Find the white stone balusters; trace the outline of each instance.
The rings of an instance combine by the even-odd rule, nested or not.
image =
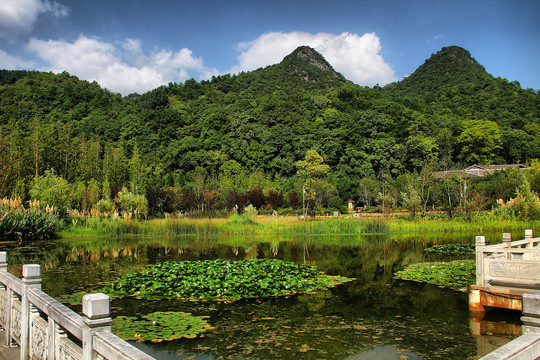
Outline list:
[[[31,325],[30,320],[30,304],[28,300],[28,291],[33,288],[41,289],[41,267],[37,264],[29,264],[27,265],[23,265],[22,275],[23,275],[22,283],[21,306],[21,328],[20,351],[20,359],[25,360],[29,358],[29,338],[30,332],[29,330]]]
[[[82,340],[83,346],[83,360],[97,360],[97,354],[93,349],[92,341],[95,333],[103,331],[111,331],[110,302],[109,296],[101,293],[83,295],[82,301],[83,320],[85,324],[83,328]]]

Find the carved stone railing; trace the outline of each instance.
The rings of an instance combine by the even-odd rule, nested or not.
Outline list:
[[[534,291],[523,294],[523,316],[521,319],[523,323],[522,330],[522,335],[485,356],[481,360],[511,360],[540,359],[540,292]]]
[[[6,332],[6,345],[20,347],[20,360],[35,359],[44,359],[88,360],[101,359],[118,360],[122,359],[139,360],[150,360],[155,359],[111,333],[110,300],[106,294],[88,294],[83,297],[82,311],[84,316],[79,315],[54,299],[41,290],[41,266],[35,264],[23,265],[22,273],[23,277],[21,280],[7,271],[7,252],[0,252],[0,324]]]
[[[503,234],[503,242],[499,244],[485,246],[485,236],[476,236],[476,286],[502,286],[522,288],[540,289],[540,238],[533,238],[532,230],[525,230],[525,240],[511,241],[511,234],[507,233]]]

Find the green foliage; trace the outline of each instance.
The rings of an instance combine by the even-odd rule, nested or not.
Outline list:
[[[116,209],[114,203],[110,198],[105,198],[107,199],[101,199],[96,203],[95,208],[95,209],[101,213],[105,213],[110,214],[114,213]]]
[[[476,264],[474,260],[461,260],[459,261],[424,263],[419,263],[410,265],[403,270],[396,273],[395,277],[402,280],[409,280],[431,284],[456,290],[464,288],[476,282]]]
[[[474,254],[475,250],[475,244],[464,244],[452,243],[450,244],[435,245],[424,250],[430,252],[437,253],[445,255],[453,256],[470,254]]]
[[[402,207],[404,189],[381,190],[381,181],[386,186],[403,174],[421,173],[430,163],[430,172],[457,167],[456,163],[491,162],[525,163],[540,156],[540,94],[522,89],[516,83],[493,77],[464,49],[452,46],[441,50],[401,82],[371,89],[350,83],[330,66],[322,56],[309,47],[300,47],[278,64],[242,74],[218,76],[209,81],[189,80],[182,84],[168,84],[138,96],[123,97],[67,74],[9,71],[0,72],[0,197],[16,195],[26,199],[31,186],[51,169],[71,186],[71,191],[63,191],[47,200],[60,202],[61,209],[69,207],[58,196],[71,193],[71,206],[84,210],[92,209],[99,199],[115,198],[124,186],[137,195],[147,196],[150,214],[203,211],[205,191],[217,190],[220,197],[216,209],[232,209],[226,197],[234,191],[241,195],[257,189],[270,197],[270,188],[282,194],[298,194],[281,206],[279,196],[272,195],[272,207],[301,207],[301,184],[297,164],[306,161],[306,154],[314,148],[332,170],[331,176],[317,175],[338,192],[316,200],[317,190],[309,191],[308,200],[326,206],[331,197],[359,200],[367,206],[376,205],[376,193],[391,194],[383,202]],[[435,191],[424,186],[417,190],[426,211],[430,206],[447,208],[450,213],[468,201],[451,192]],[[490,209],[497,199],[490,189],[488,199],[481,201],[487,190],[477,199],[483,209]],[[172,199],[159,189],[178,188],[178,199]],[[360,180],[366,178],[378,181],[375,191]],[[41,187],[35,190],[44,199],[48,189]],[[535,181],[530,180],[533,191],[540,191]]]
[[[319,289],[331,287],[352,280],[344,277],[327,275],[317,270],[315,266],[306,264],[300,265],[275,259],[257,259],[236,261],[218,260],[171,262],[165,262],[150,266],[144,272],[129,274],[113,282],[105,290],[115,296],[133,296],[152,299],[167,298],[173,298],[196,300],[214,300],[233,301],[245,298],[275,296],[311,292]]]
[[[193,316],[189,313],[179,312],[156,312],[151,314],[141,316],[142,320],[131,316],[119,316],[112,320],[112,332],[124,340],[149,341],[153,342],[170,341],[182,338],[194,338],[199,334],[213,329],[205,319],[207,317]]]
[[[236,213],[230,216],[229,221],[231,224],[240,225],[257,225],[257,223],[252,219],[252,215],[248,212],[244,212],[240,215],[236,214]]]
[[[46,171],[44,176],[39,176],[34,179],[34,182],[30,190],[30,196],[35,199],[39,200],[43,204],[49,205],[62,212],[65,212],[69,207],[70,202],[69,200],[69,196],[71,188],[70,184],[64,179],[58,176],[52,171]]]
[[[148,205],[146,197],[143,195],[137,195],[129,191],[124,187],[118,194],[116,201],[118,204],[119,210],[138,218],[143,218],[147,216],[148,210]]]
[[[463,123],[463,130],[457,139],[458,144],[461,149],[459,157],[467,163],[472,164],[491,164],[502,147],[501,134],[498,126],[494,121],[470,120]]]
[[[49,209],[43,210],[36,206],[32,206],[28,209],[24,209],[21,204],[16,201],[11,201],[11,205],[9,200],[4,199],[0,201],[0,239],[5,240],[35,240],[48,239],[54,236],[58,226],[58,217]],[[15,203],[16,206],[10,206]]]
[[[501,207],[497,209],[500,215],[513,217],[521,217],[527,220],[540,220],[540,200],[537,194],[531,191],[530,185],[527,179],[523,179],[522,184],[516,189],[516,198],[510,200],[506,205],[506,207]]]

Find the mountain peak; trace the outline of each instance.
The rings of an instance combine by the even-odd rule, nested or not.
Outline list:
[[[454,62],[462,65],[467,64],[471,64],[481,66],[471,55],[469,51],[461,47],[457,46],[447,46],[449,47],[444,47],[436,54],[432,55],[430,59],[426,60],[426,62],[435,60],[444,59],[448,62]]]
[[[423,94],[430,97],[455,85],[471,83],[484,83],[490,76],[482,65],[477,62],[471,55],[468,50],[458,46],[448,46],[443,48],[428,59],[409,76],[397,83],[388,85],[388,88],[391,92],[396,91],[401,93],[401,95],[416,95]]]
[[[283,60],[279,65],[285,68],[289,74],[300,76],[307,81],[319,81],[325,78],[337,79],[341,81],[346,81],[342,74],[336,72],[323,56],[314,49],[308,46],[300,46],[287,56]]]
[[[300,46],[291,53],[291,54],[284,58],[284,62],[292,58],[301,60],[315,66],[321,70],[335,72],[335,71],[332,67],[326,60],[323,56],[314,49],[308,46]]]

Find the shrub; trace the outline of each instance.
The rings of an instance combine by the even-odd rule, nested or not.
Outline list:
[[[30,202],[29,208],[25,209],[22,205],[20,199],[15,200],[9,199],[3,199],[0,203],[0,238],[6,240],[34,240],[45,239],[53,237],[58,225],[58,219],[51,208],[47,206],[44,210],[39,208],[39,201]]]
[[[540,200],[537,195],[532,191],[531,191],[529,182],[525,179],[516,191],[516,198],[512,199],[505,204],[504,201],[499,201],[500,207],[496,208],[495,214],[508,218],[519,217],[529,220],[536,220],[540,219]]]
[[[68,208],[70,204],[69,196],[71,188],[70,184],[63,178],[55,175],[54,171],[46,171],[44,176],[40,176],[36,177],[30,190],[30,194],[32,198],[39,200],[42,204],[46,204],[53,207],[62,212],[65,212]]]
[[[109,198],[105,199],[102,199],[98,201],[94,208],[101,213],[106,213],[110,214],[114,213],[116,209],[115,208],[114,202]]]
[[[148,203],[146,197],[143,195],[139,195],[129,192],[125,187],[117,194],[116,201],[120,210],[127,214],[132,214],[133,217],[139,218],[146,217],[148,213]]]

